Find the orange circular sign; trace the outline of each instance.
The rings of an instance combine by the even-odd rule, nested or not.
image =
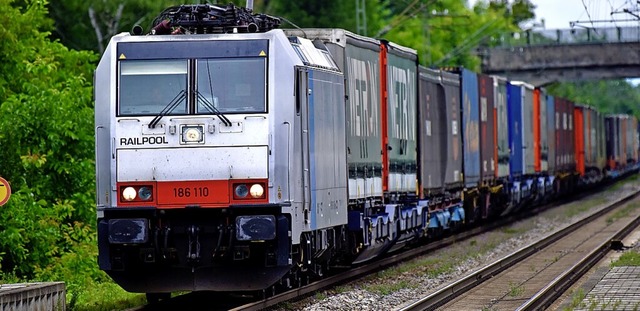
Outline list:
[[[11,189],[9,184],[4,178],[0,177],[0,206],[4,205],[9,199],[11,195]]]

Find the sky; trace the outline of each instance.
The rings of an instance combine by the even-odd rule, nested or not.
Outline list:
[[[577,22],[576,25],[580,25],[586,27],[604,27],[627,26],[630,24],[638,25],[637,17],[623,11],[625,9],[629,10],[638,15],[638,7],[635,0],[532,0],[531,2],[537,6],[535,10],[536,16],[536,21],[540,21],[544,19],[546,29],[572,28],[570,22]]]
[[[539,27],[543,18],[546,29],[567,29],[571,28],[570,22],[580,21],[576,25],[587,27],[609,27],[635,25],[636,26],[640,25],[637,18],[630,14],[622,12],[625,8],[640,16],[640,12],[635,0],[530,0],[536,7],[535,11],[536,17],[535,21],[529,22],[528,26],[535,23],[535,27]],[[489,1],[487,0],[469,0],[471,6],[478,1]],[[632,18],[634,21],[623,22]],[[612,15],[611,12],[619,12]]]
[[[541,25],[544,18],[544,29],[571,29],[571,22],[575,22],[576,27],[611,27],[640,26],[640,8],[635,0],[529,0],[536,6],[535,13],[535,20],[525,23],[524,28],[542,29]],[[628,79],[629,82],[635,85],[640,85],[640,78]],[[489,1],[487,0],[469,0],[470,6],[479,1]],[[634,15],[624,12],[624,9],[631,11]]]

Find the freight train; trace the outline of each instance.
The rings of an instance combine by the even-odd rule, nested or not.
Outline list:
[[[139,28],[112,37],[95,71],[95,109],[98,263],[126,291],[146,293],[151,300],[176,291],[252,291],[278,287],[294,287],[326,274],[331,268],[358,265],[397,250],[512,213],[638,169],[638,121],[631,115],[605,115],[592,108],[550,95],[542,88],[461,68],[432,69],[420,66],[416,50],[387,41],[361,36],[342,29],[279,29],[280,19],[229,4],[225,7],[209,5],[181,5],[164,10],[147,35]]]

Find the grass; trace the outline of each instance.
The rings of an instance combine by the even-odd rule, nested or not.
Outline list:
[[[609,202],[611,200],[607,197],[597,197],[592,199],[578,202],[574,202],[567,205],[564,209],[564,213],[567,218],[570,218],[580,214],[588,211],[595,207]]]
[[[121,287],[114,283],[95,283],[92,287],[77,293],[75,297],[67,297],[67,309],[75,311],[96,311],[121,310],[146,304],[146,296],[143,294],[126,292]]]
[[[632,250],[624,253],[615,261],[610,264],[611,267],[628,266],[640,266],[640,254],[638,251]]]
[[[565,308],[564,307],[563,311],[570,311],[579,308],[584,308],[585,306],[586,305],[582,302],[586,296],[585,291],[581,288],[580,288],[572,294],[571,301],[569,305]]]
[[[605,191],[607,192],[611,192],[619,190],[622,186],[630,182],[634,182],[638,180],[639,176],[636,174],[622,180],[616,182],[610,187]]]
[[[524,288],[521,284],[514,282],[510,282],[509,284],[509,288],[508,295],[511,297],[516,297],[521,296],[524,292]]]
[[[617,220],[623,218],[627,216],[634,210],[640,207],[640,204],[635,202],[627,205],[623,208],[618,210],[612,215],[608,217],[607,216],[606,223],[609,225],[616,221]]]

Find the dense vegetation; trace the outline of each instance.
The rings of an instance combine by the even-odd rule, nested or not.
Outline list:
[[[96,262],[95,203],[92,75],[100,55],[112,35],[130,29],[135,24],[143,25],[147,30],[154,16],[164,7],[183,3],[169,0],[88,0],[0,0],[0,53],[3,57],[0,68],[0,175],[9,181],[14,192],[9,202],[0,208],[0,283],[61,280],[67,283],[69,309],[78,310],[111,309],[133,304],[141,299],[140,295],[128,295],[117,286],[98,268]],[[356,1],[326,0],[301,1],[285,0],[257,0],[254,10],[282,17],[299,27],[342,27],[356,32],[359,25],[363,34],[384,38],[418,50],[422,64],[434,66],[448,66],[461,65],[478,70],[479,59],[472,53],[477,46],[497,44],[501,34],[517,29],[518,24],[533,17],[533,7],[528,0],[493,0],[489,3],[481,3],[472,9],[467,8],[464,0],[414,0],[410,1],[366,0],[366,26],[356,23]],[[614,112],[636,112],[640,96],[638,90],[624,81],[599,81],[557,85],[549,88],[555,93]],[[235,1],[239,5],[244,5],[244,1]]]

